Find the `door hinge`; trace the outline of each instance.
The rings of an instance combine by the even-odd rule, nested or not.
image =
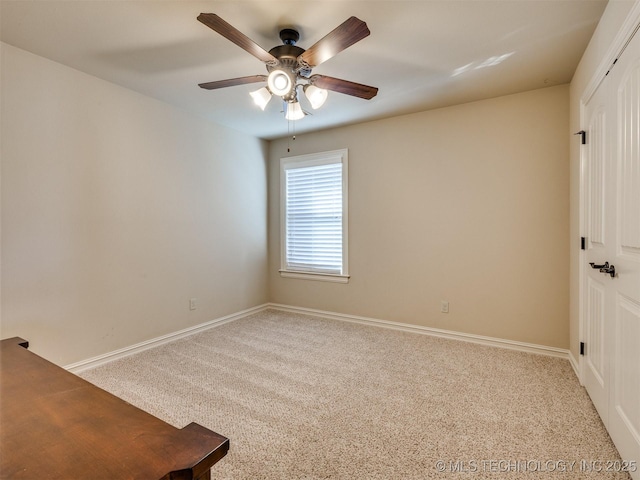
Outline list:
[[[584,342],[580,342],[580,355],[583,356],[585,355],[585,344]]]
[[[575,133],[574,135],[581,135],[581,144],[584,145],[586,144],[586,131],[582,130],[580,131]]]
[[[581,237],[580,244],[581,251],[582,250],[586,250],[586,237]]]

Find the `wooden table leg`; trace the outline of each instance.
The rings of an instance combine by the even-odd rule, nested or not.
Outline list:
[[[195,479],[196,480],[211,480],[211,469],[207,469],[204,473]]]

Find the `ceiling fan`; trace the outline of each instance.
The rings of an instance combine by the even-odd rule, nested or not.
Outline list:
[[[250,93],[254,100],[263,110],[273,95],[281,97],[285,105],[285,117],[290,120],[303,119],[305,114],[298,101],[298,87],[302,87],[304,93],[314,109],[321,107],[328,95],[328,90],[369,100],[377,94],[378,88],[333,77],[311,73],[313,68],[326,61],[370,34],[366,23],[355,17],[351,17],[306,50],[296,45],[300,36],[298,31],[288,28],[281,30],[279,35],[284,45],[276,46],[267,52],[245,35],[214,13],[201,13],[196,19],[240,47],[266,64],[268,75],[255,75],[198,84],[201,88],[210,90],[253,83],[267,82],[267,86]]]

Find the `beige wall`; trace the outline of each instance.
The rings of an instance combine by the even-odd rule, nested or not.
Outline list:
[[[570,86],[570,132],[575,133],[585,128],[581,123],[581,98],[600,65],[604,60],[612,43],[634,4],[634,0],[610,0],[589,44],[576,70]],[[582,259],[579,246],[579,238],[585,233],[581,231],[580,218],[580,142],[577,136],[570,144],[570,299],[570,351],[575,360],[579,357],[579,349],[580,335],[579,331],[580,291],[580,267]]]
[[[61,365],[72,363],[198,324],[266,302],[267,231],[266,142],[189,116],[170,106],[7,45],[2,45],[1,83],[2,227],[2,338],[19,335],[29,340],[33,351]],[[197,310],[189,311],[189,298],[197,297]]]
[[[269,192],[270,299],[274,302],[563,348],[568,348],[568,276],[569,96],[567,85],[316,133],[299,135],[287,154],[288,138],[270,143]],[[349,215],[350,281],[347,285],[279,277],[279,157],[349,148]],[[450,314],[440,313],[440,300],[450,301]]]
[[[102,354],[269,301],[558,347],[568,348],[568,269],[569,95],[567,85],[300,136],[287,154],[288,138],[268,143],[190,116],[167,105],[17,49],[2,44],[2,300],[1,337],[19,335],[29,339],[35,352],[63,365]],[[344,285],[279,277],[279,157],[345,148],[350,150],[350,284]],[[440,300],[450,301],[450,314],[440,314]],[[198,297],[198,310],[188,310],[189,297]],[[269,203],[267,239],[267,155]]]

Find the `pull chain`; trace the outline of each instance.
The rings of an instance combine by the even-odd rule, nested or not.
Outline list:
[[[287,148],[287,152],[291,152],[291,140],[295,141],[296,137],[295,132],[295,121],[289,120],[288,123],[288,139],[289,137]],[[293,131],[293,135],[291,135],[292,129]]]

